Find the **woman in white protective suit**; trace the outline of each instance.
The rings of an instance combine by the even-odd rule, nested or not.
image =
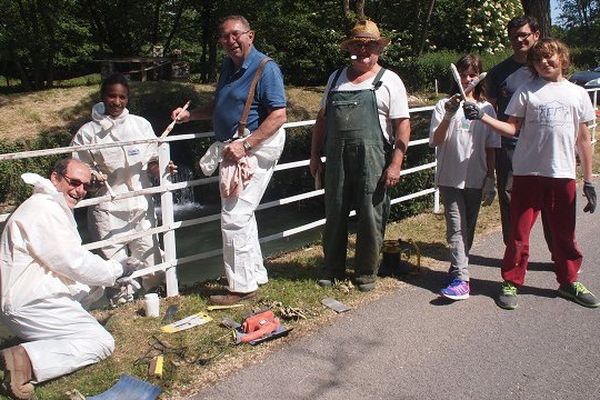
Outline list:
[[[126,78],[121,74],[113,74],[103,81],[101,87],[101,102],[94,105],[92,109],[92,120],[81,127],[72,140],[72,145],[100,144],[157,138],[150,123],[142,117],[130,114],[127,108],[129,93],[129,86]],[[73,156],[89,164],[99,180],[104,180],[115,194],[138,190],[150,187],[149,173],[158,176],[158,164],[157,147],[155,143],[143,144],[75,152]],[[88,209],[88,229],[93,241],[108,239],[118,234],[146,231],[154,226],[156,220],[152,197],[142,195],[134,197],[101,203]],[[108,259],[123,260],[130,256],[142,262],[141,266],[146,267],[161,263],[162,257],[156,235],[147,235],[127,242],[108,245],[100,249],[100,253]],[[147,291],[160,285],[160,277],[153,275],[144,277],[143,286]],[[101,196],[108,194],[108,186],[103,184],[96,195]],[[123,302],[123,297],[117,296],[116,301]]]

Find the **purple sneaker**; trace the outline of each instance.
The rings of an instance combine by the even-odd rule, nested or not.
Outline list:
[[[441,295],[447,298],[454,300],[460,300],[469,298],[470,287],[469,286],[469,282],[461,280],[455,277],[450,284],[445,288],[440,291]]]

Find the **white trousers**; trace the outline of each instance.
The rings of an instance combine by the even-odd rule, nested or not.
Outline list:
[[[249,155],[257,158],[257,166],[251,180],[238,197],[222,198],[221,222],[223,245],[223,257],[225,273],[228,280],[228,289],[233,292],[248,293],[257,290],[258,286],[268,282],[268,276],[265,268],[258,238],[258,233],[255,212],[272,176],[285,142],[285,129],[281,129]]]
[[[43,382],[72,372],[80,368],[97,362],[110,356],[114,349],[114,339],[78,302],[66,296],[52,298],[48,298],[6,314],[0,314],[0,319],[10,330],[14,334],[27,342],[22,344],[30,358],[33,369],[35,382]]]
[[[154,213],[150,210],[107,211],[93,207],[88,210],[88,229],[93,241],[105,240],[119,234],[132,233],[149,230],[156,225]],[[144,263],[146,267],[161,263],[162,255],[156,235],[148,235],[123,243],[119,243],[102,247],[99,251],[104,258],[122,261],[130,256]],[[159,274],[143,276],[143,285],[145,290],[160,285],[161,279]]]

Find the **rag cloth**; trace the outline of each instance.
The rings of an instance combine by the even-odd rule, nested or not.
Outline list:
[[[200,167],[206,176],[210,176],[216,169],[218,164],[221,163],[220,174],[220,192],[222,197],[226,198],[233,197],[237,197],[247,185],[254,173],[257,163],[256,157],[252,156],[244,156],[237,163],[222,159],[222,153],[225,146],[224,142],[214,142],[208,149],[199,162]]]

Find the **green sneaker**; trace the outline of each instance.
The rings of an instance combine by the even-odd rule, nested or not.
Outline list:
[[[583,306],[591,308],[596,308],[600,306],[600,302],[582,283],[578,282],[573,282],[575,283],[564,285],[560,285],[558,291],[561,296],[568,299],[573,301]]]
[[[517,294],[517,287],[510,282],[504,281],[501,288],[501,292],[497,300],[497,305],[504,309],[511,310],[516,309],[518,305]]]

